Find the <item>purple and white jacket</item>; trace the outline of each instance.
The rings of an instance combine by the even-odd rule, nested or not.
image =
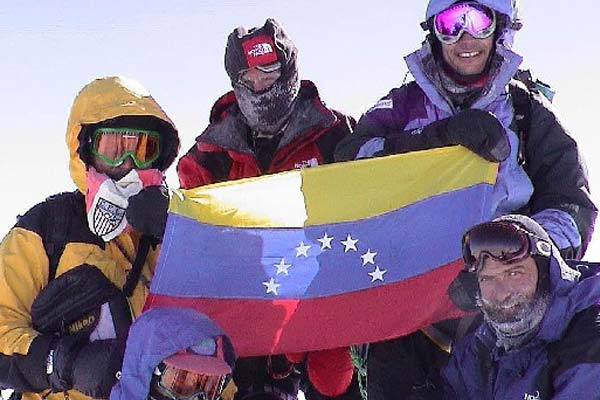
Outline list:
[[[536,93],[531,93],[531,126],[528,132],[525,153],[527,164],[521,166],[518,162],[519,140],[516,131],[513,102],[508,88],[523,59],[511,50],[506,43],[498,41],[493,61],[495,65],[481,94],[470,107],[485,110],[494,114],[504,127],[509,139],[511,150],[509,157],[500,164],[498,176],[493,192],[493,217],[511,213],[521,213],[531,216],[543,226],[567,258],[581,257],[590,239],[597,211],[589,196],[586,169],[576,144],[559,121],[550,104],[543,96]],[[340,142],[336,150],[336,160],[341,161],[381,155],[387,135],[403,132],[409,135],[435,121],[453,116],[459,111],[445,95],[436,71],[439,67],[434,60],[430,44],[426,41],[423,47],[405,58],[414,81],[393,89],[362,116],[353,134]]]

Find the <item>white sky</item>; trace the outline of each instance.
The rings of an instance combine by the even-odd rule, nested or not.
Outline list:
[[[222,64],[227,34],[237,25],[258,26],[269,16],[280,20],[299,49],[300,76],[315,81],[326,104],[358,117],[390,89],[401,84],[406,71],[403,56],[418,48],[424,35],[418,24],[424,17],[426,1],[396,1],[374,0],[360,2],[335,0],[267,1],[206,0],[194,1],[67,1],[49,0],[42,2],[24,1],[3,1],[0,10],[0,119],[3,131],[0,148],[0,186],[3,190],[0,213],[0,236],[14,224],[16,216],[51,194],[75,188],[68,175],[64,136],[68,111],[79,89],[95,77],[120,74],[137,79],[145,85],[177,124],[182,140],[182,155],[205,127],[212,103],[231,87]],[[595,0],[523,0],[524,29],[516,35],[515,49],[525,57],[525,63],[557,91],[556,104],[565,123],[580,145],[589,167],[592,193],[597,201],[600,188],[600,162],[596,138],[600,109],[600,81],[598,77],[600,62],[599,28],[590,17],[600,12],[600,4]],[[586,258],[600,261],[599,233]],[[178,186],[173,167],[169,175],[170,186]]]

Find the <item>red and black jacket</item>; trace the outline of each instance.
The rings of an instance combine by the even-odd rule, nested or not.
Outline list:
[[[333,162],[334,149],[339,141],[350,134],[355,124],[354,119],[326,107],[320,99],[315,85],[309,81],[302,81],[299,96],[293,112],[282,134],[272,158],[266,167],[261,165],[250,143],[250,131],[239,109],[233,92],[227,93],[216,102],[211,111],[209,127],[196,139],[195,145],[179,160],[177,170],[181,187],[190,188],[213,183],[250,177],[306,167],[310,167]]]

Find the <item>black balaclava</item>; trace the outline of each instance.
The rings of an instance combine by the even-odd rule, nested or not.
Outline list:
[[[238,105],[250,128],[259,136],[272,136],[281,131],[291,114],[300,90],[300,81],[298,75],[296,59],[297,55],[297,49],[277,21],[268,18],[263,26],[247,31],[243,28],[237,28],[229,35],[225,55],[225,68],[231,80]],[[281,69],[281,76],[269,89],[259,92],[253,91],[238,82],[239,74],[249,68],[278,63]]]

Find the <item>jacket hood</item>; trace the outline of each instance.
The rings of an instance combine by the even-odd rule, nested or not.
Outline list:
[[[160,133],[164,144],[155,168],[164,171],[171,165],[176,158],[180,143],[177,131],[174,124],[156,101],[142,85],[136,81],[118,76],[112,76],[97,79],[84,86],[75,98],[69,115],[66,136],[66,142],[69,149],[69,169],[72,180],[83,194],[86,190],[86,162],[82,159],[81,146],[87,138],[82,137],[82,132],[87,125],[97,124],[120,117],[145,117],[154,121]]]
[[[223,356],[228,365],[233,366],[235,361],[235,354],[230,341],[221,329],[205,315],[191,309],[175,307],[156,307],[144,312],[132,325],[129,334],[121,372],[121,378],[111,391],[110,400],[146,399],[149,393],[152,376],[156,367],[167,358],[183,350],[202,343],[208,339],[223,338]]]
[[[239,108],[234,92],[230,91],[217,100],[210,113],[210,124],[197,140],[241,153],[253,153],[247,140],[249,128],[245,119]],[[309,129],[322,127],[323,128],[332,126],[337,120],[335,114],[325,106],[320,98],[316,86],[311,81],[302,80],[299,94],[289,120],[283,131],[278,147],[280,149],[299,137]]]

